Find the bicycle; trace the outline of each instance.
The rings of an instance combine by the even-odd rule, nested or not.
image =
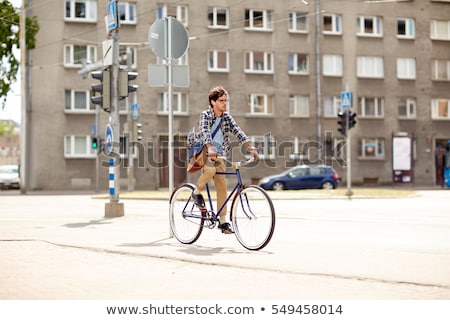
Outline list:
[[[257,185],[244,185],[241,178],[240,172],[240,168],[252,162],[252,159],[246,161],[232,162],[232,171],[217,172],[216,174],[233,175],[237,176],[237,181],[234,187],[219,210],[215,213],[210,190],[208,184],[206,184],[207,199],[205,199],[206,204],[206,208],[200,209],[195,205],[191,196],[196,186],[190,183],[184,183],[177,187],[172,193],[169,203],[169,212],[170,226],[173,234],[178,241],[184,244],[192,244],[199,238],[204,228],[214,229],[219,222],[219,216],[222,210],[226,210],[228,202],[232,199],[230,213],[230,217],[236,238],[242,246],[249,250],[259,250],[265,247],[271,241],[275,226],[275,211],[272,201],[266,191]]]

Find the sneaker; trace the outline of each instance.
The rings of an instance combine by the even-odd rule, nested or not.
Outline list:
[[[205,202],[203,197],[202,194],[195,194],[193,192],[191,196],[193,200],[195,205],[200,208],[205,208]]]
[[[234,233],[234,232],[231,227],[231,225],[227,222],[225,223],[219,224],[218,227],[221,231],[222,233],[226,234],[230,234]]]

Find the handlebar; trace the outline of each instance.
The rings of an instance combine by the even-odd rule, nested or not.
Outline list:
[[[253,157],[250,158],[250,159],[238,161],[239,162],[234,162],[227,159],[227,157],[223,156],[217,156],[218,159],[222,159],[231,164],[232,166],[237,167],[241,167],[246,166],[252,163],[258,161]]]

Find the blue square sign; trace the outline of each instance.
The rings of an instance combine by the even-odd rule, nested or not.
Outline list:
[[[117,18],[117,12],[116,1],[110,1],[109,3],[108,1],[107,14],[107,19],[108,31],[110,31],[117,28],[118,27]]]
[[[349,109],[351,106],[351,92],[347,91],[341,93],[341,105],[342,109]]]

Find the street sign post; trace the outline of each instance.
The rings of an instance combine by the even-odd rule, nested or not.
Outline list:
[[[111,124],[107,124],[105,132],[105,153],[109,155],[112,151],[114,139],[113,130]]]
[[[107,12],[107,23],[108,31],[114,30],[114,29],[118,28],[118,23],[117,6],[117,2],[114,0],[109,2],[108,1]]]
[[[351,106],[351,92],[347,91],[341,93],[341,105],[342,109],[349,109]]]

